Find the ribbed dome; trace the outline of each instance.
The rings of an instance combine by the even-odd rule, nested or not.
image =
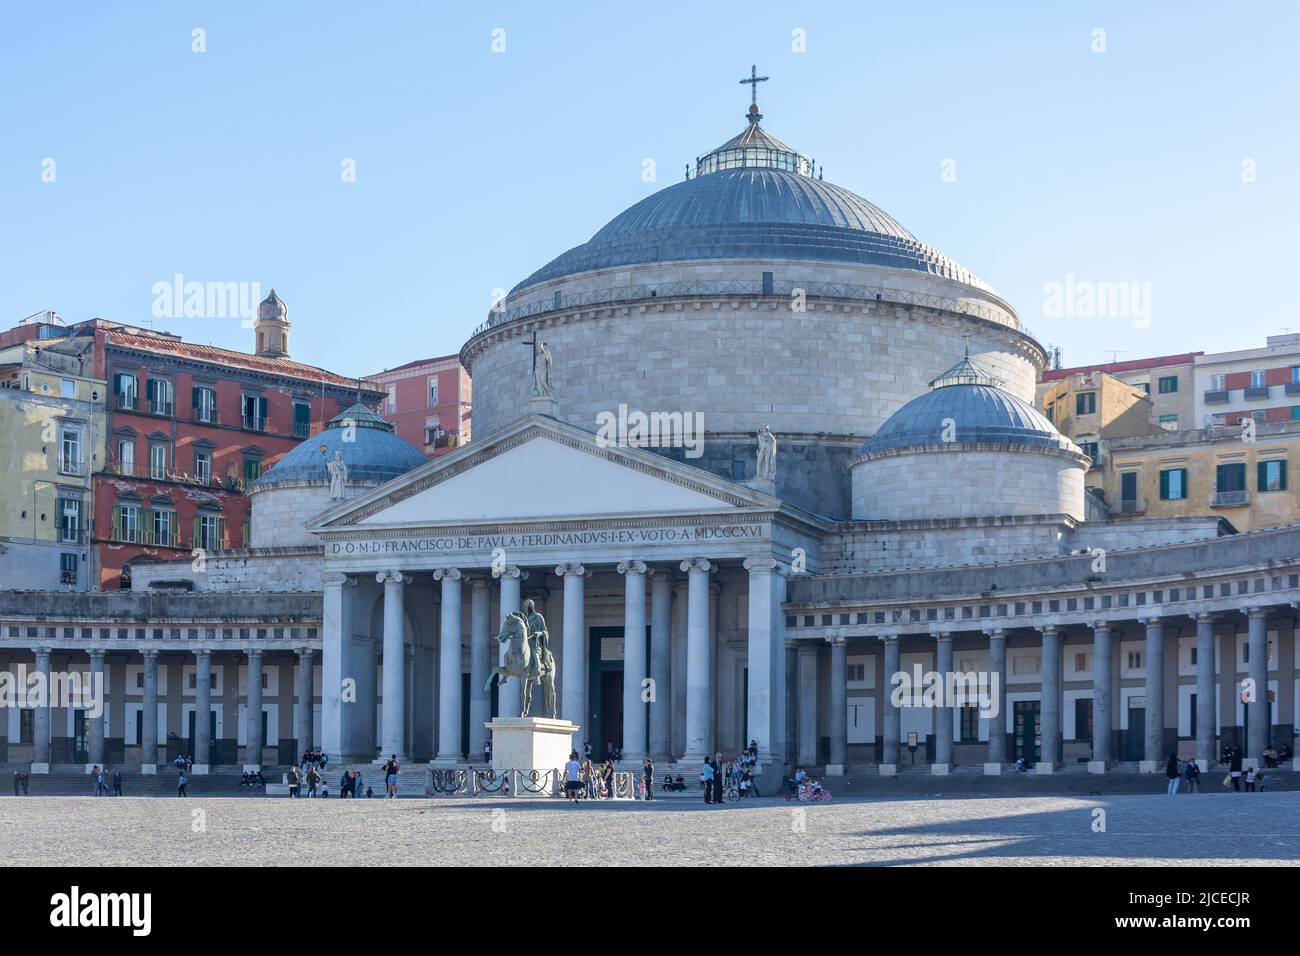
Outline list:
[[[746,167],[719,170],[671,185],[624,211],[582,245],[569,250],[520,283],[514,291],[560,277],[596,269],[652,262],[711,259],[758,258],[856,263],[920,271],[948,278],[986,290],[989,286],[943,254],[923,244],[886,213],[860,196],[833,184],[787,169]]]
[[[347,467],[347,482],[383,483],[423,464],[428,460],[420,450],[395,434],[392,425],[358,402],[329,421],[325,429],[298,445],[251,485],[251,491],[263,490],[283,482],[312,481],[326,484],[330,480],[325,462],[332,460],[336,451],[340,452]]]
[[[1049,447],[1083,454],[1075,444],[1057,431],[1050,421],[1027,403],[994,386],[986,384],[948,384],[937,387],[906,404],[883,424],[876,434],[857,450],[856,455],[950,443],[989,443]]]

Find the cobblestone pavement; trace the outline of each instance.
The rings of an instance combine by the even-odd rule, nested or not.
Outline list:
[[[0,799],[0,858],[7,865],[241,865],[310,864],[519,865],[733,865],[980,864],[984,865],[1159,864],[1170,862],[1212,865],[1297,865],[1300,861],[1300,793],[1093,797],[1028,797],[985,799],[849,800],[805,806],[771,798],[710,808],[694,801],[627,802],[571,805],[562,801],[486,800],[470,798],[339,800],[40,797]],[[1095,832],[1098,808],[1104,811],[1104,832]]]

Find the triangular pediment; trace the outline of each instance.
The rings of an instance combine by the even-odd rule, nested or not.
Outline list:
[[[346,527],[400,527],[473,523],[506,523],[571,519],[590,516],[660,515],[706,513],[752,508],[779,508],[779,500],[644,449],[602,446],[593,434],[548,418],[532,416],[526,419],[348,501],[319,516],[311,525],[322,531]]]

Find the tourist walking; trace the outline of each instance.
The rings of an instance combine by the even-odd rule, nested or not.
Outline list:
[[[712,803],[713,781],[713,768],[710,762],[706,760],[701,769],[700,779],[704,784],[704,801],[706,805]]]
[[[15,770],[13,776],[13,792],[15,797],[19,796],[22,782],[22,775],[20,771]]]
[[[491,764],[492,748],[491,739],[489,738],[485,740],[483,748],[484,761],[490,768]]]
[[[308,771],[307,777],[308,791],[308,798],[316,798],[317,792],[321,778],[321,774],[314,765]]]
[[[300,772],[298,767],[292,767],[288,774],[288,780],[289,794],[290,798],[298,798],[300,789],[301,779]]]
[[[97,797],[108,794],[108,788],[106,784],[105,773],[101,766],[96,765],[93,770],[93,776],[95,784],[95,796]]]
[[[713,772],[713,803],[720,804],[723,802],[723,793],[724,781],[722,770],[721,753],[715,753],[712,764]]]
[[[183,769],[178,772],[178,797],[187,797],[187,778]]]
[[[644,761],[642,774],[644,783],[645,795],[645,800],[654,800],[654,765],[651,757],[646,757]]]
[[[1252,766],[1245,771],[1245,788],[1246,792],[1256,792],[1256,787],[1257,773],[1256,768]]]
[[[115,770],[113,774],[113,796],[122,797],[122,776],[120,770]]]
[[[1187,785],[1187,792],[1192,793],[1199,792],[1199,783],[1200,769],[1197,761],[1194,759],[1187,762],[1184,773],[1184,778]]]
[[[398,782],[400,770],[400,766],[395,754],[391,754],[390,759],[385,765],[385,781],[388,798],[396,798],[398,790]]]
[[[1241,788],[1241,782],[1243,755],[1242,751],[1234,745],[1230,745],[1229,752],[1229,766],[1232,788],[1235,792],[1240,792]]]
[[[569,758],[564,767],[565,777],[565,795],[576,807],[582,787],[581,775],[582,771],[582,766],[577,759],[578,755],[576,751],[571,751]]]
[[[1168,781],[1167,794],[1172,796],[1177,794],[1181,781],[1181,776],[1178,758],[1176,752],[1171,752],[1168,758],[1166,768],[1166,776]]]

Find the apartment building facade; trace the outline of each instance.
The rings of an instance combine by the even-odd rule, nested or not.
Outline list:
[[[445,454],[468,442],[471,436],[472,385],[469,374],[461,364],[457,354],[416,361],[367,376],[365,381],[384,392],[380,413],[393,425],[399,437],[421,449],[431,458]]]

